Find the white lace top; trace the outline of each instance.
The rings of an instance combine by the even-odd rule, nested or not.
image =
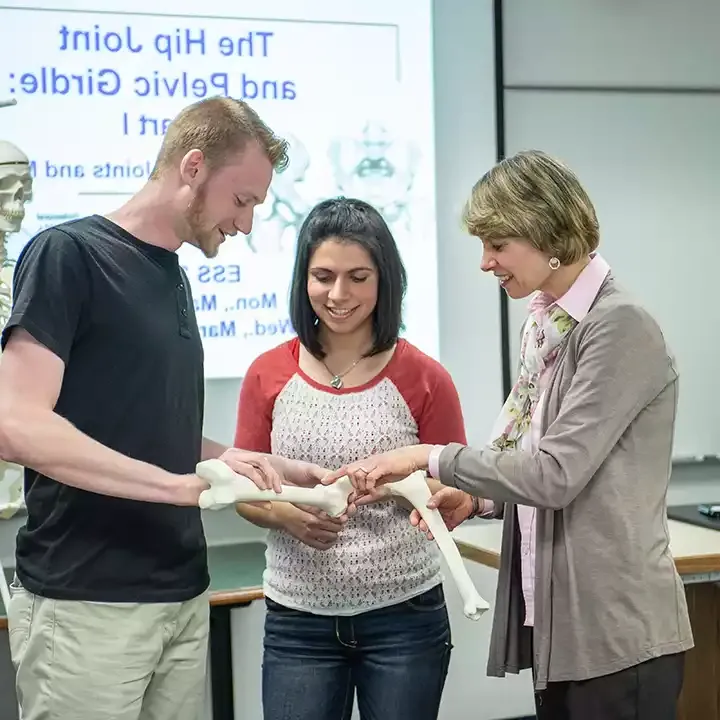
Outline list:
[[[298,368],[299,342],[295,339],[261,355],[249,369],[241,390],[235,446],[313,462],[332,469],[375,453],[417,443],[466,442],[457,392],[447,372],[435,361],[407,342],[401,341],[385,370],[364,386],[338,390],[318,384]],[[342,531],[336,544],[326,551],[313,549],[283,531],[269,531],[264,579],[264,594],[282,605],[317,614],[349,615],[395,604],[420,594],[442,581],[437,547],[408,522],[408,511],[389,501],[361,507]]]

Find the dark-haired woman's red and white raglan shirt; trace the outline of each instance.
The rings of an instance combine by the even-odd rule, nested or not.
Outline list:
[[[242,384],[235,441],[236,447],[312,462],[331,470],[379,452],[419,443],[428,444],[467,443],[458,393],[449,374],[439,363],[405,340],[400,340],[386,368],[364,386],[336,389],[319,384],[301,370],[298,363],[300,344],[296,338],[260,355],[251,365]],[[408,511],[390,500],[359,508],[356,515],[350,518],[334,546],[327,550],[313,549],[283,531],[270,530],[268,534],[264,590],[267,597],[287,607],[322,615],[350,615],[396,604],[425,592],[442,581],[438,548],[408,522]]]

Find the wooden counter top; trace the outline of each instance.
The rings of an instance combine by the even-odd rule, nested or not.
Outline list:
[[[670,535],[670,547],[679,573],[683,576],[720,572],[720,532],[669,519],[668,524]],[[502,527],[502,520],[480,521],[470,524],[462,525],[453,532],[453,536],[460,550],[461,555],[467,559],[495,568],[499,569]]]
[[[211,606],[244,604],[263,598],[262,577],[265,566],[265,544],[261,542],[251,542],[212,546],[208,547],[208,560],[211,578],[210,593]],[[709,573],[720,573],[720,532],[669,519],[671,548],[679,573],[685,577]],[[460,526],[452,534],[463,558],[499,569],[502,522],[498,521],[481,521]],[[0,604],[0,629],[8,627],[4,607]],[[12,570],[6,567],[6,573],[12,577]]]

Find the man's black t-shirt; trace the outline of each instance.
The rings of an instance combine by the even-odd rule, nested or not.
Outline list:
[[[13,313],[1,337],[3,349],[15,327],[21,327],[65,362],[65,373],[55,411],[85,434],[120,453],[179,474],[193,473],[201,454],[204,391],[203,354],[189,284],[175,253],[144,243],[103,217],[94,216],[66,223],[39,233],[22,251],[15,270]],[[25,473],[25,497],[29,518],[17,536],[17,576],[28,591],[45,597],[104,602],[178,602],[198,596],[209,584],[205,542],[199,509],[113,498],[73,488],[27,469]]]

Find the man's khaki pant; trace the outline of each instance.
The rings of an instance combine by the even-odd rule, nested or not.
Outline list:
[[[154,604],[98,603],[54,600],[34,595],[22,588],[16,580],[11,587],[11,601],[8,610],[8,627],[12,658],[17,674],[16,684],[22,720],[199,720],[204,702],[209,621],[209,603],[207,593],[184,603]]]

